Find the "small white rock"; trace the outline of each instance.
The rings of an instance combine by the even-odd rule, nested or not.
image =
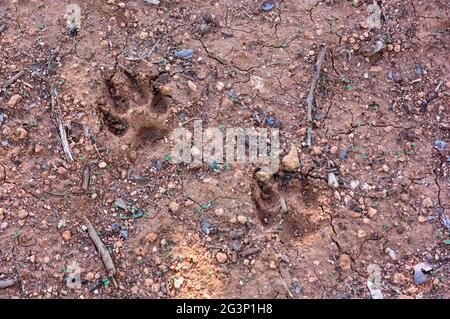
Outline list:
[[[333,188],[337,188],[339,187],[339,183],[338,183],[336,175],[333,173],[329,173],[328,178],[328,185]]]

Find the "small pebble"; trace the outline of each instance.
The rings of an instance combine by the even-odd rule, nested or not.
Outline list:
[[[219,263],[225,263],[227,260],[227,255],[225,253],[219,252],[216,254],[216,258]]]

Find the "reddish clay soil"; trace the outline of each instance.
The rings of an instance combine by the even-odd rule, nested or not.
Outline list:
[[[366,24],[373,1],[315,0],[279,0],[269,12],[261,9],[262,0],[162,0],[159,5],[113,0],[77,1],[81,9],[81,29],[71,34],[66,25],[66,1],[5,0],[0,3],[0,85],[23,69],[24,75],[0,93],[0,280],[17,279],[17,285],[0,290],[0,298],[372,298],[367,282],[373,280],[372,268],[380,267],[379,287],[384,298],[449,298],[450,254],[449,145],[450,42],[450,5],[447,0],[375,0],[381,11],[381,29]],[[169,136],[180,125],[191,130],[195,119],[201,119],[204,127],[279,127],[282,159],[294,144],[300,161],[294,170],[283,167],[266,181],[256,179],[257,164],[205,166],[172,163],[169,155],[175,142]],[[307,118],[306,98],[319,53],[325,45],[327,50],[315,92],[312,150],[306,146]],[[109,251],[117,269],[116,288],[85,228],[84,215],[91,221]],[[59,117],[64,123],[74,162],[65,157],[56,124]],[[80,266],[81,287],[70,288],[67,284],[72,263]],[[61,113],[52,108],[49,83],[56,88]],[[179,49],[193,49],[193,59],[176,58]],[[328,185],[330,172],[337,177],[338,187]],[[426,263],[416,275],[413,266]]]

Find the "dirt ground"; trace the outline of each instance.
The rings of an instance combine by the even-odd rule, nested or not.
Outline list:
[[[0,244],[0,280],[15,279],[17,284],[0,290],[0,298],[377,298],[381,292],[384,298],[449,298],[450,256],[449,142],[450,44],[450,3],[446,0],[379,0],[374,2],[381,11],[381,26],[367,23],[374,1],[340,0],[273,1],[273,7],[261,0],[161,0],[160,4],[112,0],[76,1],[81,9],[81,28],[67,28],[66,1],[2,0],[0,6],[0,63]],[[300,163],[293,169],[282,168],[263,182],[256,177],[257,165],[174,164],[169,155],[174,144],[169,133],[181,126],[191,130],[195,119],[201,119],[204,127],[280,128],[281,160],[295,145]],[[327,49],[316,88],[312,130],[312,149],[307,148],[307,96],[319,53],[325,45]],[[109,251],[117,269],[116,288],[87,232],[84,215],[90,220]],[[70,161],[63,151],[57,125],[61,119],[74,160]],[[79,265],[81,287],[67,286],[74,265]],[[6,89],[4,83],[21,70],[26,72]],[[179,57],[180,49],[193,49],[192,59]],[[52,106],[51,87],[60,101]],[[337,185],[330,181],[330,173],[337,178]]]

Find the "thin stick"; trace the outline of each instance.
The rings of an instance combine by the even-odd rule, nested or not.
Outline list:
[[[324,60],[327,49],[325,46],[320,53],[318,57],[318,59],[315,65],[316,69],[316,71],[312,79],[308,95],[306,100],[307,104],[307,119],[308,123],[307,138],[307,144],[308,148],[312,148],[312,113],[315,87],[320,77],[320,73],[322,64]]]
[[[17,79],[17,82],[22,84],[30,88],[31,89],[35,88],[29,83],[25,81],[19,79],[18,81]]]
[[[192,118],[188,120],[186,120],[186,121],[181,123],[182,126],[194,120],[201,120],[198,118]]]
[[[88,231],[90,237],[97,249],[102,259],[104,265],[107,271],[108,275],[112,280],[115,287],[116,287],[117,289],[118,285],[115,279],[117,272],[112,259],[107,248],[101,240],[93,226],[89,220],[85,217],[84,217]]]
[[[3,84],[2,90],[7,90],[9,87],[10,86],[25,74],[25,71],[23,70],[21,71],[20,71],[8,80]]]
[[[158,40],[149,52],[140,57],[125,57],[126,60],[131,61],[139,61],[147,59],[154,51],[156,47],[159,43],[160,40]]]
[[[50,81],[50,80],[38,72],[33,72],[32,75],[37,77],[46,82],[49,87],[50,91],[51,99],[51,105],[53,116],[53,120],[58,129],[60,138],[64,153],[69,161],[74,161],[67,139],[66,133],[61,117],[61,110],[59,104],[58,94],[57,90],[54,86]]]
[[[286,291],[287,291],[288,295],[291,299],[294,299],[294,297],[285,281],[281,273],[281,272],[277,266],[277,270],[284,287],[285,287]]]
[[[134,73],[126,67],[120,63],[117,63],[117,66],[127,74],[128,76],[133,77],[134,77]]]
[[[68,161],[74,161],[74,159],[71,152],[67,138],[66,132],[62,121],[61,118],[61,111],[59,106],[58,95],[56,88],[52,86],[51,89],[51,103],[53,114],[54,112],[55,120],[56,124],[58,128],[62,146]]]
[[[94,148],[96,151],[100,159],[102,159],[102,157],[96,145],[94,143]]]
[[[89,166],[86,166],[83,171],[82,182],[82,189],[83,191],[87,191],[89,189],[90,175],[90,170]]]
[[[0,280],[0,289],[3,289],[16,285],[17,281],[16,279],[7,279],[5,280]]]

